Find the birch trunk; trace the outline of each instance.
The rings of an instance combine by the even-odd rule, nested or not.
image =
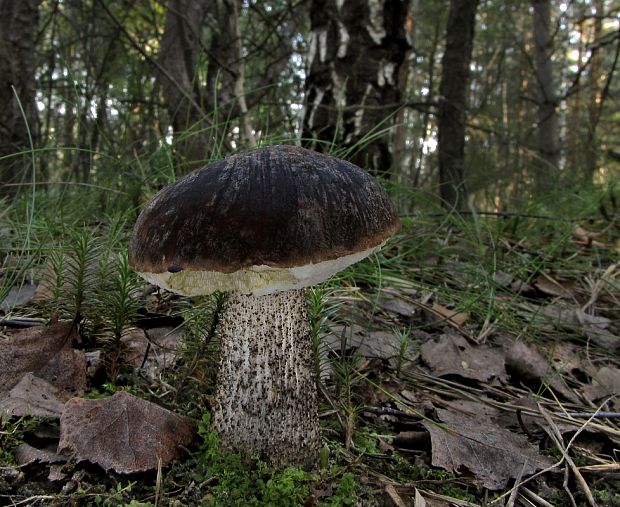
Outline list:
[[[306,146],[321,151],[328,151],[332,142],[339,148],[351,148],[351,161],[367,169],[389,172],[393,161],[389,132],[394,124],[393,115],[398,108],[401,95],[398,76],[409,46],[406,35],[407,0],[313,0],[311,8],[311,27],[306,85],[306,102],[302,137]]]

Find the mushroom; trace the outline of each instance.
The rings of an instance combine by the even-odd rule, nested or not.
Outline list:
[[[306,300],[304,288],[317,284],[379,249],[399,227],[399,219],[387,194],[379,183],[357,166],[331,156],[292,146],[273,146],[247,151],[208,165],[191,173],[159,192],[145,207],[135,225],[129,248],[130,265],[147,281],[179,294],[191,296],[204,295],[219,291],[228,293],[218,326],[221,348],[213,420],[222,445],[226,448],[263,456],[273,466],[299,465],[311,469],[317,466],[320,447],[317,394]]]

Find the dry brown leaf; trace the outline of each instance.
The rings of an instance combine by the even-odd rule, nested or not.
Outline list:
[[[424,498],[420,493],[418,489],[416,487],[414,495],[414,507],[427,507],[427,504]]]
[[[502,414],[502,411],[492,406],[491,403],[486,403],[465,399],[455,399],[450,401],[444,400],[444,404],[449,408],[473,417],[481,417],[487,420],[496,419]],[[481,397],[481,399],[487,399],[489,398]]]
[[[0,303],[0,311],[6,311],[17,306],[23,306],[30,302],[34,297],[36,286],[32,284],[26,283],[20,286],[11,287],[5,297]]]
[[[418,309],[413,305],[405,301],[401,297],[384,296],[377,299],[377,305],[382,308],[382,309],[395,314],[402,317],[408,318],[412,318]]]
[[[562,373],[571,374],[585,371],[586,367],[584,364],[583,347],[574,343],[565,341],[555,342],[544,343],[544,347],[548,356],[553,362],[553,366],[555,370]]]
[[[594,343],[603,348],[613,351],[620,349],[620,338],[609,331],[610,319],[597,315],[592,315],[573,305],[561,304],[551,304],[540,306],[529,304],[520,306],[526,308],[530,319],[535,319],[544,324],[544,318],[552,323],[555,328],[562,329],[564,328],[573,330],[577,329],[581,329],[586,336]]]
[[[9,335],[7,339],[0,338],[0,392],[9,390],[17,384],[26,372],[39,372],[66,344],[71,342],[72,322],[59,322],[46,327],[34,327],[17,331]]]
[[[183,446],[187,446],[193,439],[195,432],[194,424],[190,419],[176,414],[155,404],[136,397],[126,392],[120,392],[111,397],[97,400],[73,399],[66,404],[61,418],[59,452],[73,452],[78,460],[85,460],[98,464],[106,470],[112,469],[119,473],[134,473],[158,468],[159,458],[164,466],[183,455]]]
[[[620,395],[620,369],[609,366],[604,366],[593,374],[593,381],[591,385],[586,386],[583,390],[584,395],[590,400],[596,401],[609,396]],[[617,401],[620,405],[620,400]]]
[[[408,501],[407,505],[411,505],[414,507],[481,507],[480,505],[456,498],[421,489],[414,486],[398,486],[394,486],[397,492]]]
[[[595,239],[601,237],[603,233],[599,232],[589,231],[578,225],[576,225],[574,229],[575,243],[580,245],[587,246],[594,246],[602,248],[606,248],[610,246]]]
[[[536,347],[517,340],[512,342],[512,340],[504,344],[506,352],[506,365],[520,376],[526,379],[542,379],[554,373],[550,364]]]
[[[432,464],[454,473],[462,473],[469,471],[479,479],[483,486],[491,490],[497,490],[505,487],[510,479],[519,476],[523,470],[524,477],[552,464],[550,460],[540,454],[537,448],[530,444],[525,436],[516,434],[491,423],[486,419],[466,415],[437,408],[437,414],[442,424],[427,422],[422,423],[431,434],[432,446]]]
[[[572,298],[574,295],[570,290],[548,275],[539,275],[533,282],[534,286],[540,291],[547,295],[559,297],[564,298]]]
[[[68,394],[67,398],[82,395],[86,389],[87,381],[87,368],[86,357],[84,351],[65,347],[51,357],[49,361],[38,370],[34,372],[36,376],[46,380]]]
[[[140,367],[142,364],[149,349],[149,343],[145,333],[142,329],[132,329],[121,338],[122,352],[119,362],[134,367]]]
[[[470,314],[466,312],[456,312],[437,303],[432,303],[432,310],[436,313],[452,323],[453,324],[458,327],[462,327],[470,318]]]
[[[64,464],[56,465],[58,464],[52,464],[50,467],[48,477],[47,476],[48,481],[52,482],[64,480],[68,477],[65,472],[65,468]]]
[[[575,225],[574,230],[574,232],[575,236],[581,239],[585,239],[601,237],[602,233],[593,231],[589,231],[578,225]]]
[[[613,351],[620,349],[620,337],[612,333],[608,330],[611,320],[602,316],[592,315],[576,307],[575,312],[576,320],[582,325],[583,330],[590,340],[601,347],[608,350]]]
[[[157,379],[163,370],[174,365],[178,357],[177,350],[181,342],[182,333],[179,329],[172,327],[164,327],[160,328],[152,328],[147,331],[140,329],[133,329],[123,336],[121,340],[123,347],[119,361],[135,368],[143,368],[143,372],[151,379]]]
[[[12,416],[28,416],[51,417],[58,418],[62,412],[64,403],[68,397],[63,398],[63,393],[56,387],[46,381],[35,376],[31,373],[26,373],[14,387],[0,397],[0,413],[8,412]]]
[[[506,356],[506,366],[514,373],[528,380],[539,380],[545,382],[555,391],[561,394],[567,399],[578,403],[579,401],[576,395],[567,386],[561,376],[535,346],[527,344],[521,341],[513,341],[505,344]]]
[[[493,274],[493,281],[498,285],[502,287],[509,287],[512,282],[513,284],[514,278],[512,274],[502,271],[495,271]]]
[[[339,352],[341,348],[341,342],[343,335],[346,342],[346,347],[359,349],[360,354],[364,357],[369,358],[377,358],[385,360],[396,358],[402,353],[405,360],[410,361],[414,360],[416,356],[411,345],[412,343],[407,344],[406,350],[402,350],[403,345],[399,339],[394,333],[383,331],[368,331],[357,325],[350,326],[333,326],[330,334],[324,336],[322,342],[323,347]]]
[[[14,456],[17,464],[21,466],[28,465],[37,462],[48,464],[66,462],[66,458],[50,450],[38,449],[26,443],[22,443],[16,447],[13,451]]]
[[[178,358],[178,349],[182,341],[182,332],[179,328],[171,327],[162,327],[160,328],[152,328],[148,330],[147,335],[151,345],[145,366],[146,371],[150,378],[158,379],[160,374],[164,369],[172,367],[176,362]]]
[[[505,378],[505,363],[504,352],[498,348],[493,348],[487,345],[472,345],[461,336],[456,334],[442,334],[437,338],[422,345],[421,350],[421,358],[431,369],[435,376],[457,375],[464,378],[482,381],[487,381],[494,378]]]

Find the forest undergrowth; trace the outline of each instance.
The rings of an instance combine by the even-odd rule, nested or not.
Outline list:
[[[308,292],[316,370],[320,379],[322,448],[320,470],[312,473],[294,468],[273,470],[257,457],[244,457],[221,450],[209,424],[217,362],[217,320],[224,297],[184,298],[160,291],[140,281],[128,266],[126,252],[129,233],[143,200],[140,183],[125,182],[121,190],[68,185],[24,192],[0,208],[0,404],[0,505],[222,505],[323,506],[620,505],[620,262],[620,194],[611,186],[539,201],[509,213],[447,213],[419,192],[400,192],[399,199],[413,201],[415,212],[402,216],[402,228],[383,250]],[[58,452],[61,420],[71,397],[104,400],[124,392],[183,416],[196,431],[170,465],[125,467],[104,454],[115,436],[100,428],[78,452]],[[145,427],[129,425],[114,453],[134,452],[131,442]]]

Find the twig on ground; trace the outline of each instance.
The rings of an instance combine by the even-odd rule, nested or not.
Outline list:
[[[588,500],[589,505],[593,507],[598,506],[584,478],[568,453],[568,450],[574,439],[574,438],[564,447],[562,436],[560,431],[547,410],[539,404],[538,405],[540,412],[549,426],[548,434],[560,452],[573,473],[580,487]],[[576,507],[576,504],[566,484],[565,485],[565,489]],[[588,424],[586,422],[583,427]],[[567,480],[565,479],[565,484]]]
[[[460,507],[480,507],[480,505],[463,500],[454,498],[444,495],[439,494],[431,491],[425,490],[419,490],[423,495],[446,503]]]
[[[522,495],[538,503],[539,506],[544,507],[555,507],[550,503],[548,502],[538,495],[529,489],[525,487],[522,486],[521,489]]]
[[[519,490],[524,471],[528,461],[525,461],[521,470],[518,475],[515,479],[515,483],[512,489],[512,491],[508,500],[505,507],[514,507],[515,503]]]
[[[377,407],[365,406],[362,411],[368,412],[379,415],[390,415],[398,417],[406,418],[411,419],[420,419],[419,415],[399,409],[388,407]]]
[[[406,503],[398,493],[395,488],[392,484],[387,484],[384,489],[386,493],[390,498],[396,507],[407,507]]]
[[[37,318],[19,317],[15,317],[10,319],[0,319],[0,326],[15,328],[27,328],[39,325],[45,324],[45,319]]]
[[[620,419],[620,412],[570,412],[566,414],[555,413],[554,415],[561,417],[565,415],[571,417],[575,418],[594,419],[601,419],[605,418],[612,419]]]

